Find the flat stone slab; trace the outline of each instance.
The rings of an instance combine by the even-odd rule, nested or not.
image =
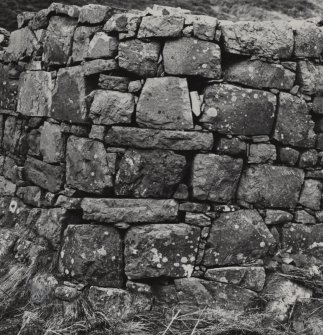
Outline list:
[[[209,201],[227,203],[234,199],[243,165],[242,159],[235,159],[229,156],[210,154],[197,154],[193,160],[192,173],[192,182],[191,182],[193,198],[200,200],[205,200]]]
[[[260,22],[244,21],[238,22],[222,21],[220,25],[224,42],[225,51],[229,53],[247,55],[251,55],[255,54],[270,58],[286,59],[291,58],[293,52],[294,40],[293,31],[291,27],[287,22],[281,21],[264,21]]]
[[[315,64],[309,61],[298,61],[298,74],[299,78],[300,86],[302,93],[310,95],[322,95],[323,91],[323,66]]]
[[[167,37],[178,37],[182,32],[184,25],[184,18],[182,17],[170,15],[163,16],[144,16],[142,19],[137,36],[138,38]]]
[[[127,150],[125,154],[122,158],[119,164],[119,170],[116,177],[115,186],[115,195],[139,198],[168,198],[172,197],[183,177],[186,164],[186,160],[184,156],[176,154],[171,151],[157,150],[148,151],[146,150]]]
[[[178,224],[157,224],[131,228],[126,234],[125,239],[125,271],[128,278],[133,279],[154,278],[164,276],[175,278],[180,277],[190,277],[193,271],[200,237],[200,230],[199,228],[180,223]]]
[[[205,109],[200,120],[202,126],[210,130],[225,134],[253,136],[258,135],[270,135],[274,124],[276,104],[276,96],[268,92],[252,89],[248,89],[228,84],[213,84],[206,88],[204,97]]]
[[[142,127],[165,129],[193,129],[193,119],[187,80],[183,78],[171,77],[164,77],[162,78],[148,78],[146,81],[141,93],[137,107],[136,118],[137,123]]]
[[[165,70],[167,74],[174,75],[197,76],[213,79],[220,79],[222,71],[221,68],[221,51],[219,46],[214,43],[191,38],[187,38],[183,37],[183,38],[167,41],[163,50],[163,55]]]
[[[304,172],[299,169],[290,167],[266,165],[264,163],[263,165],[249,166],[243,173],[241,178],[237,196],[239,201],[245,204],[251,204],[257,207],[282,208],[295,208],[297,204],[304,178]]]
[[[268,254],[270,247],[276,243],[274,238],[266,226],[261,216],[254,210],[239,210],[239,211],[220,214],[219,218],[215,219],[213,223],[208,237],[203,261],[203,265],[207,267],[230,265],[237,265],[247,263],[262,258]]]
[[[178,208],[178,203],[173,199],[165,200],[141,199],[112,199],[84,198],[81,204],[83,211],[83,218],[87,220],[108,223],[143,223],[166,222],[172,222],[177,220]]]
[[[109,129],[105,138],[105,142],[110,146],[133,147],[143,149],[164,149],[184,151],[210,151],[213,147],[213,134],[208,132],[166,130],[137,128],[131,127],[124,127],[114,126]]]
[[[97,225],[69,225],[64,232],[64,239],[59,260],[59,271],[66,278],[78,281],[85,284],[96,285],[104,287],[116,287],[118,288],[123,286],[123,263],[122,240],[119,232],[116,228]]]

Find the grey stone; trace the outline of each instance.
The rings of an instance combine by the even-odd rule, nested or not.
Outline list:
[[[256,164],[263,163],[274,162],[276,159],[276,149],[275,145],[271,144],[262,143],[259,143],[255,144],[251,144],[249,148],[248,162],[249,164],[258,163]]]
[[[181,277],[190,277],[194,269],[197,249],[200,237],[200,230],[199,228],[180,223],[178,224],[157,224],[131,228],[127,231],[125,239],[125,273],[129,279],[133,279],[154,278],[164,276],[176,278]]]
[[[217,143],[216,146],[216,152],[221,154],[228,155],[239,156],[243,156],[246,154],[247,150],[247,146],[246,142],[243,141],[238,138],[234,137],[235,138],[225,138],[221,137]]]
[[[59,3],[52,2],[48,9],[48,13],[51,14],[66,15],[73,18],[78,18],[80,13],[80,7],[75,5],[70,5]]]
[[[205,40],[214,41],[216,32],[216,29],[218,25],[218,21],[216,18],[205,15],[194,15],[192,21],[193,19],[193,32],[194,36],[200,39]],[[187,20],[185,17],[185,24],[187,24]]]
[[[59,272],[67,278],[86,284],[95,285],[106,287],[116,287],[118,288],[123,286],[123,263],[122,242],[120,234],[115,228],[107,226],[93,225],[69,225],[64,233],[64,240],[60,254],[59,265]]]
[[[100,142],[88,139],[70,136],[67,142],[66,157],[66,182],[68,186],[82,191],[100,194],[104,193],[109,188],[113,187],[113,175],[115,174],[116,154],[106,152],[104,145]]]
[[[8,47],[10,36],[10,32],[5,29],[1,27],[0,30],[0,51],[2,51],[4,47]],[[20,29],[19,25],[18,23],[18,29],[19,27]],[[18,15],[19,17],[19,14]]]
[[[163,54],[165,70],[167,74],[176,75],[195,76],[199,76],[212,79],[220,79],[221,75],[221,53],[220,48],[217,44],[206,41],[197,40],[197,39],[182,37],[184,38],[167,41],[163,50]]]
[[[300,20],[296,20],[291,22],[292,27],[295,33],[295,39],[294,54],[296,57],[315,58],[319,58],[323,51],[323,29],[315,24],[307,21]]]
[[[4,56],[5,60],[10,61],[17,62],[21,60],[28,59],[32,56],[37,47],[37,41],[36,37],[32,31],[27,27],[21,29],[13,31],[10,35],[10,40]]]
[[[220,133],[242,135],[270,135],[274,124],[276,101],[276,96],[268,92],[243,88],[227,84],[215,84],[207,87],[204,95],[205,109],[200,120],[203,127]]]
[[[45,303],[49,303],[53,298],[54,291],[58,283],[57,279],[52,275],[46,273],[44,274],[37,274],[30,280],[29,285],[30,295],[30,299],[33,304],[40,305]]]
[[[89,138],[94,139],[101,140],[99,141],[104,141],[105,134],[105,130],[106,130],[104,126],[96,125],[92,125],[91,130],[89,136]]]
[[[235,159],[228,156],[223,156],[212,154],[198,154],[194,157],[192,172],[192,193],[194,199],[225,203],[229,202],[234,199],[240,176],[242,169],[243,162],[242,159]]]
[[[19,90],[18,99],[17,112],[27,116],[34,116],[45,117],[49,116],[52,100],[52,78],[50,72],[40,71],[28,71],[21,74],[19,84]]]
[[[298,151],[292,148],[288,147],[284,148],[278,148],[278,156],[281,163],[290,166],[295,166],[297,163],[300,155]]]
[[[116,195],[126,196],[140,198],[168,198],[173,196],[177,187],[184,175],[184,170],[186,166],[186,160],[184,156],[176,154],[171,151],[154,150],[152,151],[127,150],[120,163],[118,172],[115,183],[115,191]]]
[[[55,297],[59,299],[60,300],[71,302],[76,300],[81,294],[81,292],[77,290],[77,288],[76,287],[72,287],[65,285],[60,285],[62,286],[57,286],[55,289]]]
[[[135,223],[140,222],[144,223],[159,222],[172,222],[177,220],[178,208],[178,203],[172,199],[166,200],[138,199],[98,199],[84,198],[81,204],[83,211],[83,218],[87,220],[110,223]]]
[[[289,94],[281,92],[280,94],[278,114],[275,129],[274,138],[282,144],[305,148],[310,148],[315,146],[316,136],[313,129],[314,128],[314,124],[309,113],[308,107],[304,100]]]
[[[106,59],[108,60],[102,59],[95,59],[97,60],[93,60],[85,62],[82,67],[84,72],[84,76],[89,76],[96,75],[103,72],[103,73],[110,72],[114,70],[117,70],[118,68],[117,62],[113,59]]]
[[[0,226],[6,228],[13,228],[14,226],[17,231],[20,227],[24,227],[26,223],[30,210],[28,206],[18,198],[16,197],[5,196],[0,198]],[[17,190],[17,195],[19,198],[19,187]]]
[[[313,100],[312,108],[314,113],[319,114],[323,114],[323,97],[321,96],[315,96]]]
[[[139,38],[165,37],[176,37],[180,36],[184,26],[184,18],[176,16],[168,15],[166,16],[144,16],[142,19],[137,36]]]
[[[312,167],[316,165],[318,161],[318,154],[316,150],[314,149],[309,149],[311,150],[307,150],[301,153],[299,163],[299,167],[301,168]]]
[[[271,248],[276,243],[274,238],[266,226],[261,216],[254,210],[239,210],[235,212],[221,213],[219,218],[215,219],[212,225],[207,241],[203,263],[207,267],[244,264],[265,257],[269,252]]]
[[[157,72],[158,62],[161,46],[157,41],[146,42],[135,39],[134,40],[124,41],[119,43],[119,48],[118,61],[120,68],[124,69],[141,77],[152,77],[156,76]]]
[[[9,152],[16,155],[22,155],[26,154],[27,150],[27,138],[25,131],[26,121],[22,119],[11,116],[8,116],[4,124],[4,132],[3,134],[2,145],[5,152]]]
[[[17,103],[18,87],[18,83],[20,83],[16,80],[10,80],[9,75],[10,70],[9,66],[6,66],[2,64],[0,64],[0,79],[1,77],[0,84],[0,110],[10,110],[15,111],[16,109]]]
[[[323,179],[323,170],[321,169],[317,169],[319,170],[312,170],[306,171],[306,178],[309,178],[321,180]]]
[[[137,123],[142,127],[165,129],[193,129],[193,119],[189,94],[188,85],[186,79],[174,77],[165,77],[163,78],[148,78],[144,86],[137,106],[136,119]]]
[[[18,197],[23,200],[24,203],[35,207],[40,207],[43,193],[40,187],[38,186],[27,186],[23,187],[19,187],[17,190],[17,197]]]
[[[53,92],[52,105],[50,116],[54,119],[78,123],[85,123],[88,119],[87,110],[85,101],[86,93],[86,87],[83,70],[81,66],[75,66],[77,67],[64,68],[59,70],[57,75],[56,84]]]
[[[104,26],[104,31],[111,32],[117,32],[121,35],[127,38],[135,37],[141,21],[141,15],[140,15],[133,13],[118,13],[120,14],[115,14],[109,18],[109,19]]]
[[[16,185],[10,181],[6,179],[2,176],[0,176],[0,192],[1,196],[14,196],[16,189]]]
[[[239,22],[221,21],[221,27],[224,43],[225,51],[231,53],[236,54],[251,55],[256,54],[270,58],[275,57],[281,59],[288,59],[292,57],[294,42],[293,30],[287,22],[281,21],[264,21],[260,22],[244,21]]]
[[[303,186],[300,197],[299,202],[301,205],[307,208],[314,210],[320,210],[321,205],[322,189],[322,185],[321,181],[313,179],[306,179]]]
[[[4,228],[0,228],[0,261],[3,262],[7,259],[10,254],[13,247],[18,238],[16,232],[10,229]]]
[[[211,216],[207,215],[209,214],[199,213],[193,213],[187,212],[185,215],[185,223],[187,223],[187,224],[201,227],[205,227],[210,226],[212,222],[211,220]]]
[[[266,210],[265,223],[267,225],[282,224],[287,223],[292,221],[293,217],[294,216],[290,213],[282,210],[278,210],[268,209]]]
[[[212,150],[213,144],[213,137],[211,133],[207,132],[198,132],[194,131],[188,132],[172,130],[147,129],[127,127],[118,127],[116,126],[109,129],[105,138],[105,142],[110,146],[119,146],[132,147],[146,149],[165,149],[185,151],[194,151],[199,150],[204,151],[208,151]]]
[[[300,85],[302,93],[310,95],[319,94],[323,93],[323,65],[317,65],[309,61],[298,61],[298,78]]]
[[[294,219],[293,221],[297,223],[308,224],[315,224],[316,222],[316,221],[315,217],[308,213],[307,211],[303,210],[299,210],[295,212]]]
[[[108,36],[106,33],[102,32],[97,32],[93,37],[89,45],[88,51],[86,57],[90,59],[107,58],[112,58],[116,56],[118,49],[118,39],[114,37]]]
[[[52,16],[50,19],[44,44],[44,50],[43,59],[46,64],[51,66],[58,65],[66,65],[71,55],[72,49],[73,34],[77,24],[77,20],[68,17],[62,16]]]
[[[93,101],[90,108],[90,117],[93,121],[94,124],[110,125],[115,124],[131,123],[132,119],[132,115],[135,108],[134,97],[131,93],[127,93],[109,90],[97,90],[90,93],[93,97]]]
[[[84,60],[86,58],[90,43],[90,40],[94,34],[98,31],[99,28],[95,26],[80,26],[75,29],[75,31],[73,37],[73,43],[72,58],[73,62],[80,62]]]
[[[48,163],[58,163],[64,160],[65,154],[64,155],[65,148],[65,139],[62,133],[59,125],[53,124],[46,121],[41,129],[40,140],[40,151],[43,157],[43,160]]]
[[[251,204],[257,207],[292,208],[296,207],[301,188],[304,178],[304,173],[302,170],[294,168],[281,166],[264,165],[249,166],[244,172],[241,178],[237,196],[239,201],[245,204]]]
[[[35,31],[40,29],[44,29],[47,28],[49,21],[48,17],[49,13],[49,10],[46,8],[35,13],[34,17],[31,19],[28,25],[29,26],[31,30]]]
[[[256,88],[260,89],[265,88],[273,88],[283,90],[290,90],[294,85],[296,74],[279,64],[269,63],[258,60],[243,60],[232,64],[227,67],[224,73],[224,80],[230,82],[237,83]]]
[[[60,166],[55,166],[41,161],[28,156],[24,166],[25,170],[26,178],[29,182],[30,181],[36,185],[41,187],[53,193],[60,191],[63,183],[64,173],[64,169]]]
[[[237,285],[254,291],[259,292],[263,289],[265,282],[266,276],[264,268],[260,267],[228,267],[225,268],[208,269],[205,274],[205,278],[212,281],[220,282],[220,283]]]
[[[98,24],[103,23],[109,16],[113,15],[115,10],[113,8],[106,6],[95,4],[89,4],[81,7],[81,9],[79,17],[79,23]]]
[[[99,87],[106,90],[112,90],[124,92],[127,92],[130,80],[130,78],[124,77],[113,76],[102,74],[100,74],[99,81]]]

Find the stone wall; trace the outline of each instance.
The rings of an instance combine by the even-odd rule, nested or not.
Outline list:
[[[1,30],[0,101],[1,172],[0,261],[10,258],[28,268],[46,254],[50,271],[31,279],[31,300],[41,304],[48,296],[68,302],[84,295],[110,313],[124,313],[125,308],[141,311],[162,306],[181,306],[208,307],[239,314],[258,305],[280,322],[288,320],[289,310],[299,301],[303,302],[321,294],[317,287],[310,287],[305,283],[322,280],[323,242],[322,182],[323,178],[323,32],[320,19],[288,22],[229,22],[210,17],[193,15],[185,10],[155,6],[152,10],[130,12],[94,5],[81,7],[53,4],[49,9],[36,13],[24,13],[18,17],[18,29],[9,35]],[[50,288],[43,295],[35,294],[42,285]],[[295,273],[301,274],[295,283]]]

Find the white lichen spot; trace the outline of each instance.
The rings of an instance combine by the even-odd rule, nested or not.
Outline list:
[[[66,270],[64,271],[67,276],[69,274],[69,270],[68,269],[64,269]]]
[[[162,260],[163,264],[164,263],[168,262],[168,258],[167,257],[163,257]]]
[[[97,250],[97,253],[102,256],[106,256],[107,255],[107,251],[105,250],[103,246],[101,248]]]
[[[159,262],[157,265],[157,268],[161,268],[162,266]]]
[[[266,244],[263,240],[260,244],[260,247],[263,248],[267,245]]]
[[[189,276],[190,278],[194,270],[194,266],[190,264],[185,264],[187,265],[182,265],[182,267],[184,271],[184,275],[189,278]]]
[[[14,213],[16,212],[18,205],[17,201],[13,200],[12,200],[9,206],[9,212]]]
[[[187,257],[182,257],[181,259],[181,263],[185,263],[185,265],[188,261]]]
[[[179,267],[181,265],[178,263],[174,263],[174,267]]]

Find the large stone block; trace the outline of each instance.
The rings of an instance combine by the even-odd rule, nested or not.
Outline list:
[[[79,17],[79,22],[84,24],[90,24],[94,25],[94,24],[98,25],[98,24],[102,23],[116,12],[120,12],[120,10],[107,6],[100,5],[96,4],[88,4],[83,6],[82,5]]]
[[[30,210],[30,208],[22,202],[19,198],[6,196],[0,198],[0,227],[11,228],[15,227],[16,229],[25,226]],[[19,188],[17,191],[17,196],[19,196]]]
[[[75,19],[64,16],[52,16],[50,19],[44,44],[44,51],[43,58],[45,63],[51,66],[60,65],[65,65],[71,56],[73,35],[77,24],[77,20]]]
[[[116,154],[112,153],[107,153],[103,144],[100,142],[88,139],[72,136],[67,140],[66,160],[66,181],[68,186],[83,191],[92,193],[101,194],[113,186],[113,176],[115,172]]]
[[[61,274],[68,278],[87,284],[105,287],[123,287],[123,261],[122,242],[120,234],[115,228],[106,226],[94,225],[69,225],[64,233],[64,242],[60,254],[59,267]]]
[[[303,254],[317,258],[321,262],[323,262],[323,223],[314,225],[292,224],[283,228],[282,233],[282,247],[287,250],[292,254]]]
[[[132,115],[134,111],[135,107],[134,98],[133,94],[109,90],[97,90],[92,93],[93,95],[93,101],[90,108],[90,117],[93,121],[94,124],[100,124],[107,125],[127,123],[131,123],[132,119]]]
[[[4,56],[5,60],[10,61],[17,62],[21,60],[30,59],[36,49],[38,43],[35,34],[27,27],[21,29],[13,31],[10,35],[9,45],[5,52]]]
[[[50,116],[55,119],[65,121],[79,123],[87,122],[88,116],[85,100],[86,94],[86,85],[83,71],[81,66],[75,66],[77,67],[63,68],[58,71],[55,88],[54,88],[52,100],[52,106]]]
[[[81,204],[83,211],[83,218],[87,220],[109,223],[140,223],[163,222],[172,222],[177,220],[178,208],[178,203],[174,200],[131,199],[100,199],[84,198]]]
[[[4,123],[4,128],[2,144],[4,151],[9,152],[16,155],[23,155],[28,151],[27,145],[25,128],[26,126],[26,120],[21,119],[13,116],[8,116]]]
[[[108,32],[117,32],[119,33],[119,37],[121,40],[121,37],[128,38],[135,37],[137,33],[141,20],[142,15],[136,13],[132,13],[128,12],[130,13],[123,13],[115,14],[109,18],[109,19],[106,23],[103,29]]]
[[[118,49],[118,39],[114,37],[110,36],[103,32],[97,32],[93,37],[89,45],[88,51],[86,57],[90,59],[107,58],[112,58],[116,56]]]
[[[217,79],[221,78],[221,52],[220,47],[216,44],[211,42],[198,40],[191,38],[183,38],[179,39],[167,41],[163,50],[163,55],[165,70],[167,74],[176,75],[195,76],[199,76],[212,79]]]
[[[204,151],[210,151],[213,147],[213,137],[212,133],[206,132],[200,132],[194,131],[188,132],[171,130],[148,129],[128,127],[120,127],[116,126],[109,129],[105,138],[105,142],[110,146],[121,146],[138,148],[143,149],[164,149],[186,151],[195,151],[199,150]]]
[[[193,196],[194,198],[200,200],[205,200],[224,203],[234,200],[237,187],[242,169],[243,163],[242,159],[235,159],[231,157],[212,154],[198,154],[194,159],[192,173],[192,183],[191,181]]]
[[[14,196],[14,195],[16,191],[16,185],[10,181],[6,179],[2,176],[0,176],[0,192],[1,196]]]
[[[141,93],[137,107],[136,120],[141,127],[165,129],[193,129],[193,119],[187,81],[183,78],[171,77],[166,77],[162,78],[148,78]]]
[[[275,127],[274,138],[278,141],[286,145],[307,148],[315,147],[316,136],[314,132],[314,124],[309,113],[309,109],[304,100],[290,94],[284,92],[280,93],[278,113]]]
[[[294,54],[296,57],[315,58],[319,58],[323,51],[323,28],[318,26],[314,23],[306,21],[300,20],[291,21],[291,25],[295,33],[295,39]]]
[[[16,110],[18,91],[18,81],[16,80],[11,80],[9,77],[9,73],[10,69],[9,66],[6,66],[2,64],[0,64],[0,110],[9,110],[14,111]]]
[[[271,247],[275,244],[275,240],[265,224],[261,216],[254,210],[240,210],[235,212],[223,213],[213,222],[207,241],[203,263],[207,267],[242,264],[259,259],[267,255]]]
[[[321,181],[313,179],[306,179],[300,196],[299,203],[303,206],[310,209],[315,210],[320,210],[321,206],[322,190],[322,185]]]
[[[137,37],[140,38],[165,37],[177,37],[181,35],[184,24],[184,18],[176,16],[168,15],[163,16],[143,16],[139,29]]]
[[[299,169],[288,167],[267,165],[252,166],[248,167],[243,173],[238,190],[238,200],[244,204],[251,204],[257,207],[290,208],[294,208],[296,207],[304,178],[304,172]]]
[[[301,90],[305,94],[311,95],[318,94],[322,95],[323,91],[323,65],[317,65],[309,61],[298,61],[298,78]]]
[[[270,63],[258,60],[243,60],[231,64],[227,67],[224,73],[224,77],[225,81],[241,84],[259,89],[266,88],[272,88],[286,90],[290,90],[294,85],[296,73],[289,70],[285,68],[280,64]]]
[[[124,69],[139,76],[144,77],[155,77],[157,73],[158,61],[161,48],[161,44],[155,41],[146,42],[135,39],[134,40],[130,40],[119,43],[119,49],[118,60],[120,68]]]
[[[75,29],[75,31],[73,37],[73,43],[72,58],[73,62],[80,62],[84,60],[86,58],[88,51],[90,43],[90,40],[94,34],[100,29],[96,26],[80,26]]]
[[[247,135],[270,135],[274,124],[276,103],[276,96],[271,93],[263,91],[239,87],[227,84],[215,84],[207,87],[204,95],[205,105],[205,109],[200,121],[205,128],[226,134]]]
[[[186,166],[186,160],[184,156],[176,154],[171,151],[166,151],[158,150],[150,151],[128,150],[120,161],[118,173],[116,177],[115,188],[116,195],[143,198],[167,198],[172,197],[178,185],[184,177],[184,170]]]
[[[175,278],[182,277],[190,277],[193,271],[200,237],[200,230],[199,228],[180,223],[178,224],[157,224],[131,228],[126,234],[125,239],[125,273],[129,279],[134,279],[153,278],[163,276]]]
[[[63,167],[51,165],[47,163],[33,158],[29,156],[26,161],[24,166],[26,178],[29,181],[53,193],[60,191],[63,183],[64,175],[64,171]]]
[[[235,22],[223,21],[221,25],[222,34],[224,42],[225,51],[230,53],[237,54],[250,55],[257,54],[266,57],[271,58],[273,57],[283,59],[291,58],[293,52],[294,40],[293,31],[291,27],[287,22],[281,21],[270,21],[260,22],[244,21],[233,23]]]
[[[183,308],[192,307],[197,309],[210,308],[225,317],[227,315],[232,317],[232,315],[237,316],[246,312],[250,309],[255,308],[257,304],[256,302],[258,295],[253,291],[234,285],[214,282],[196,278],[184,278],[180,279],[175,279],[174,283],[177,293],[179,303]]]
[[[50,123],[46,121],[41,129],[40,138],[40,152],[43,156],[43,160],[48,163],[58,163],[64,160],[65,154],[65,139],[60,126],[56,124]]]
[[[18,99],[17,112],[27,116],[48,117],[51,107],[52,99],[52,80],[50,72],[40,71],[28,71],[21,74],[19,84],[19,90]]]

